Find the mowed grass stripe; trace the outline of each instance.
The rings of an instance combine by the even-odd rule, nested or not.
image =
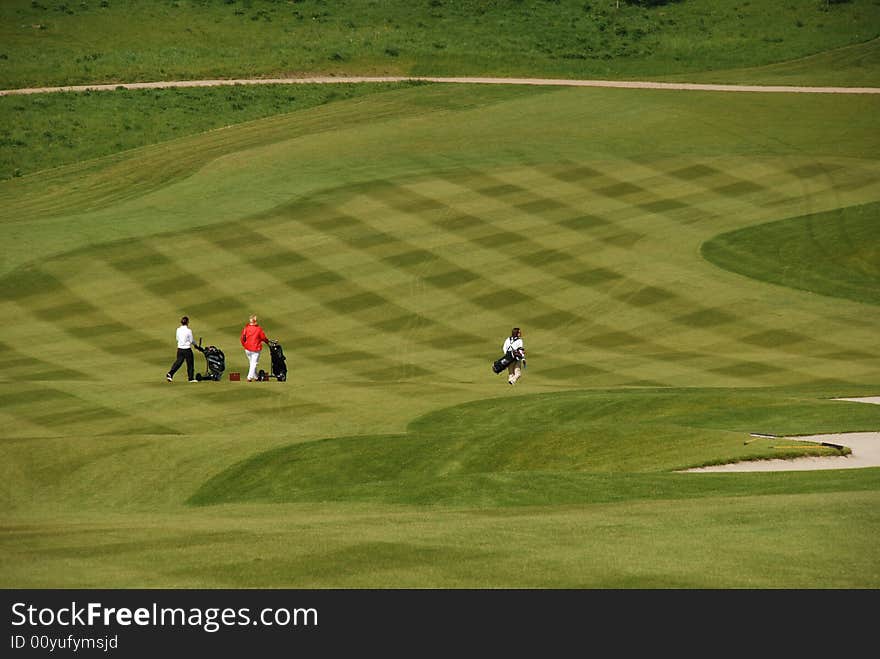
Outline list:
[[[277,271],[275,262],[285,267],[292,261],[297,272],[284,282],[287,287],[323,306],[335,314],[355,317],[364,324],[390,332],[403,331],[409,326],[444,328],[441,324],[395,303],[386,297],[353,283],[349,277],[327,268],[301,254],[283,248],[266,261],[257,258],[253,264],[270,273]],[[358,239],[350,241],[334,233],[330,233],[336,239],[353,243],[362,250],[371,251]],[[316,341],[306,339],[306,349],[314,345],[327,345],[326,340]],[[323,221],[314,218],[302,222],[311,226],[324,225]],[[348,218],[343,224],[350,226],[362,224],[356,218]],[[394,239],[390,237],[382,241],[383,245],[393,244]],[[333,226],[338,226],[340,222],[332,221]],[[288,221],[286,217],[278,222]],[[229,247],[225,243],[219,247]]]
[[[568,233],[590,238],[611,249],[627,252],[637,247],[656,227],[642,222],[648,233],[627,228],[637,223],[642,198],[660,198],[653,190],[662,184],[663,176],[647,177],[641,164],[629,173],[619,167],[614,178],[594,171],[554,177],[563,186],[573,181],[590,181],[593,187],[580,193],[583,205],[591,204],[595,190],[630,201],[600,215],[585,214],[572,201],[558,202],[526,186],[532,167],[509,172],[446,174],[443,182],[471,191],[466,200],[482,199],[487,216],[462,214],[461,194],[453,201],[424,194],[428,184],[383,182],[357,188],[357,194],[393,211],[380,228],[374,226],[375,208],[362,217],[330,207],[293,203],[260,215],[259,232],[238,221],[196,233],[199,239],[238,255],[238,260],[251,270],[269,275],[276,288],[279,269],[286,269],[285,287],[327,311],[326,322],[337,316],[373,332],[401,334],[431,348],[442,336],[451,336],[473,356],[483,353],[486,337],[461,330],[440,317],[396,303],[394,271],[479,308],[481,313],[495,314],[512,298],[528,309],[521,323],[560,335],[574,333],[567,341],[611,354],[659,355],[671,349],[670,340],[652,341],[658,319],[671,318],[683,327],[715,331],[735,325],[750,349],[770,348],[783,342],[784,336],[772,337],[773,328],[753,323],[738,315],[725,316],[665,285],[648,284],[601,265],[610,255],[590,254],[599,260],[583,261],[581,244],[573,246],[561,242]],[[225,260],[207,252],[189,258],[194,267],[175,265],[171,245],[180,236],[166,235],[156,246],[113,258],[114,267],[143,281],[149,293],[164,296],[212,322],[231,316],[243,317],[250,311],[240,282],[219,295],[202,274],[200,264],[211,262],[218,271]],[[593,304],[622,304],[651,314],[637,323],[616,327],[596,321],[594,316],[548,300],[571,299],[572,292],[543,295],[553,278],[588,291]],[[464,268],[438,248],[426,248],[408,238],[397,237],[395,211],[407,224],[413,220],[444,233],[439,243],[445,247],[464,243],[488,268]],[[349,350],[315,332],[294,332],[307,345],[304,354],[319,365],[368,364],[375,350]],[[74,337],[94,327],[95,336],[109,336],[125,330],[119,322],[94,322],[96,313],[85,304],[67,302],[42,313],[44,322],[54,313],[89,316],[89,324],[64,323]],[[320,262],[284,245],[297,238],[291,224],[299,224],[333,242],[334,250],[323,249]],[[745,359],[715,365],[708,371],[736,377],[789,375],[789,368],[755,366],[761,362]],[[512,262],[532,268],[544,276],[530,292],[502,284],[494,275]],[[344,249],[368,257],[376,272],[355,285],[349,273],[320,263],[346,261]],[[705,195],[725,196],[716,189],[731,184],[731,174],[696,164],[687,176],[701,183]],[[402,362],[389,357],[387,372],[407,372],[406,364],[422,361],[421,354],[414,353]],[[167,294],[188,280],[195,285],[182,299]],[[497,209],[509,210],[510,222],[499,222]],[[230,335],[241,321],[220,325]],[[833,354],[843,347],[829,344],[823,354]],[[538,187],[548,176],[541,170],[535,176]],[[518,229],[526,223],[533,225],[528,232]],[[242,281],[253,279],[244,271]],[[143,341],[144,353],[152,347]]]
[[[616,299],[635,306],[644,307],[666,302],[683,302],[683,298],[673,291],[652,285],[644,285],[608,268],[592,268],[562,275],[564,279],[580,285],[606,284],[613,281],[615,289],[608,294]],[[519,257],[520,261],[539,269],[552,272],[569,269],[571,263],[583,268],[584,263],[580,257],[554,248],[544,248]],[[506,193],[527,194],[526,190],[520,186],[509,186],[486,175],[482,180],[470,171],[463,179],[471,182],[481,180],[474,189],[484,192],[489,189]],[[573,230],[580,231],[597,227],[613,226],[614,221],[592,216],[581,215],[561,222]],[[531,214],[530,218],[538,222],[547,221],[539,214]],[[515,203],[514,207],[525,208],[527,204]],[[545,231],[538,229],[542,236],[548,235]],[[592,171],[592,176],[600,176],[598,172]],[[483,187],[488,182],[492,182],[489,188]],[[574,211],[579,210],[568,206],[568,210]],[[607,242],[614,242],[613,235]]]
[[[582,190],[575,196],[560,191],[560,197],[565,203],[548,198],[545,193],[547,176],[541,169],[532,168],[532,187],[528,191],[522,186],[515,186],[518,198],[512,199],[494,193],[489,195],[493,201],[498,201],[503,214],[515,222],[523,223],[529,233],[554,242],[554,246],[536,249],[519,256],[520,260],[530,265],[541,266],[540,254],[549,257],[541,269],[565,278],[574,276],[584,254],[594,257],[607,249],[629,250],[646,238],[647,234],[630,227],[644,222],[644,212],[633,212],[634,205],[626,205],[612,210],[595,203],[595,199],[590,192]],[[466,176],[446,177],[448,181],[459,183],[477,194],[509,188],[489,175],[470,172]],[[559,228],[573,233],[564,243],[569,254],[577,259],[552,258],[562,253],[555,247],[565,238],[557,235]],[[526,193],[534,197],[534,202],[521,201]]]
[[[663,170],[653,170],[644,163],[628,162],[623,166],[619,163],[607,163],[602,169],[588,168],[573,162],[567,165],[575,174],[567,175],[563,164],[535,168],[536,172],[555,181],[561,181],[568,188],[586,193],[590,199],[589,207],[593,214],[585,216],[595,218],[595,209],[602,209],[606,215],[614,215],[610,223],[595,222],[594,228],[612,225],[648,214],[675,220],[678,224],[686,224],[696,221],[699,214],[697,203],[704,189],[669,184],[674,182],[664,175]],[[577,215],[563,220],[565,226],[576,221]],[[589,172],[588,176],[577,175],[585,169]]]
[[[575,253],[564,252],[557,248],[546,248],[523,232],[500,228],[499,223],[462,210],[455,204],[440,205],[436,199],[429,205],[438,212],[434,214],[415,214],[418,218],[427,223],[433,228],[452,234],[446,242],[465,241],[478,250],[486,250],[491,253],[478,260],[484,263],[498,262],[502,270],[511,262],[538,266],[546,274],[559,268],[564,272],[578,267],[578,257]],[[388,203],[390,207],[405,212],[414,207],[429,207],[422,194],[409,187],[398,187],[392,194],[387,187],[374,197]],[[474,175],[469,171],[464,177],[471,179]],[[447,176],[443,180],[454,181],[458,179]],[[504,187],[503,183],[496,182],[494,187]],[[566,208],[561,204],[555,204],[553,208]],[[539,197],[535,204],[542,203]],[[520,210],[520,217],[526,211]],[[521,193],[522,188],[515,186]]]
[[[0,380],[12,381],[33,380],[83,380],[89,377],[86,372],[72,368],[65,362],[53,362],[17,349],[6,343],[0,342]]]
[[[387,258],[393,262],[405,265],[420,266],[429,263],[436,263],[440,261],[436,254],[420,249],[410,249],[408,245],[402,256],[398,255]],[[545,325],[558,326],[563,323],[575,322],[579,320],[569,313],[558,309],[545,310],[543,317],[535,317],[530,321]],[[505,296],[509,297],[515,294],[511,291],[497,290],[497,284],[494,292],[483,294],[477,298],[478,303],[482,304],[489,308],[496,307],[500,304],[504,304]],[[436,210],[444,208],[437,200],[416,199],[415,203],[405,201],[400,204],[407,212],[416,209],[431,209]],[[476,217],[472,217],[463,222],[457,223],[459,227],[465,224],[471,226],[476,225],[484,227],[488,224]],[[349,229],[358,222],[350,220],[343,223]],[[437,282],[433,277],[424,277],[423,280],[432,284]],[[531,304],[532,300],[520,293],[516,298],[521,300],[525,298]],[[320,220],[309,224],[316,225],[321,224]],[[386,194],[381,196],[386,198],[388,188],[385,186]],[[334,221],[334,225],[341,224]],[[473,340],[478,341],[479,336]],[[468,279],[474,279],[470,275]]]
[[[613,350],[619,349],[630,353],[636,346],[649,352],[661,349],[659,345],[654,345],[640,337],[616,330],[585,336],[583,340],[591,345]],[[654,286],[637,286],[634,290],[617,292],[615,298],[638,307],[653,305],[667,301],[679,301],[678,296],[670,291]],[[586,320],[566,311],[556,309],[546,312],[542,315],[528,317],[528,322],[536,326],[563,329],[571,325],[584,325]],[[477,298],[477,302],[493,305],[504,299],[523,299],[527,306],[533,306],[534,298],[512,289],[502,290]],[[399,195],[393,205],[406,211],[413,209],[436,209],[440,207],[436,202],[423,199],[408,202]],[[518,186],[509,186],[486,177],[482,182],[489,181],[491,190],[500,194],[522,194],[524,189]],[[465,227],[469,232],[475,226],[484,227],[489,223],[479,218],[468,218],[468,222],[460,222],[452,226]],[[473,181],[478,178],[469,172],[466,180]],[[737,373],[749,371],[738,363],[740,369]],[[561,367],[558,371],[566,371],[570,367]],[[388,195],[387,191],[382,197],[386,199]],[[553,205],[554,210],[560,206]],[[487,190],[481,187],[477,190]]]
[[[313,216],[298,214],[298,220],[312,228],[332,233],[333,238],[368,253],[390,254],[379,257],[384,263],[417,277],[425,284],[447,290],[454,285],[473,284],[489,290],[498,286],[469,270],[456,266],[433,252],[416,247],[410,243],[388,237],[384,232],[373,230],[366,222],[351,216],[341,216],[330,211],[323,215]],[[348,295],[321,303],[335,310],[345,313],[359,312],[381,307],[383,311],[392,308],[392,324],[394,318],[400,318],[408,328],[415,321],[420,325],[426,324],[411,312],[397,308],[378,294],[354,289],[348,291]],[[420,199],[413,203],[405,203],[407,210],[423,208],[446,208],[440,201]],[[476,298],[477,303],[490,308],[497,306],[499,298],[493,292]],[[484,340],[478,336],[465,336],[459,331],[454,333],[457,343],[478,343]],[[378,234],[386,237],[379,241],[363,241],[362,236]],[[429,264],[432,270],[440,270],[439,274],[420,274]],[[486,243],[491,244],[497,239],[497,230]],[[444,335],[450,335],[450,328],[442,328]],[[389,322],[383,320],[379,326],[386,328]],[[435,343],[435,339],[430,338],[429,343]]]
[[[333,270],[328,269],[302,254],[285,248],[278,248],[275,243],[266,243],[263,235],[263,240],[255,239],[251,242],[273,248],[265,260],[256,254],[248,260],[250,265],[271,276],[281,269],[292,267],[295,273],[283,283],[287,290],[303,295],[332,312],[332,316],[341,316],[384,332],[403,332],[415,327],[420,328],[431,327],[443,333],[442,325],[395,303],[386,297],[353,283],[351,279]],[[382,379],[426,376],[429,371],[413,363],[400,362],[390,356],[352,348],[341,342],[335,342],[300,330],[295,332],[291,342],[303,356],[325,366],[335,367],[361,377]],[[331,219],[313,217],[302,222],[311,227],[335,228],[359,224],[354,218],[343,218],[336,213]],[[262,218],[263,224],[275,229],[289,221],[288,212],[266,214]],[[234,254],[239,241],[215,240],[216,247]],[[379,358],[384,365],[381,369],[364,369]],[[470,337],[470,341],[478,341],[480,337]],[[248,235],[245,230],[244,235],[246,244]],[[327,234],[336,236],[331,229]]]
[[[614,297],[626,298],[638,305],[644,304],[650,305],[663,300],[675,300],[677,295],[667,290],[654,286],[647,286],[632,295],[628,292]],[[765,187],[780,187],[786,177],[791,178],[789,169],[759,165],[757,176],[763,180],[768,181],[770,185]],[[565,222],[572,228],[580,228],[584,224],[588,230],[598,226],[603,227],[613,224],[614,220],[593,216],[584,216]],[[702,326],[708,318],[702,310],[677,319],[688,322],[692,319]],[[695,165],[692,169],[696,178],[717,174],[719,170]],[[600,269],[596,271],[601,277],[611,280],[619,280],[618,273],[606,270]],[[823,172],[830,168],[833,172],[835,167],[821,165],[815,168],[806,167],[806,171],[814,174],[818,171]],[[741,323],[743,319],[730,315],[725,322],[734,322]],[[590,170],[590,179],[603,175],[595,170]],[[778,345],[781,341],[777,338],[771,341],[774,345]],[[656,176],[658,183],[663,183],[665,179]],[[773,205],[777,202],[772,198],[767,204]],[[746,342],[753,343],[751,337],[747,337]],[[767,335],[772,335],[774,330],[769,330]],[[716,319],[723,316],[716,313]],[[710,186],[710,191],[715,188]],[[756,336],[760,333],[756,330]]]
[[[520,279],[516,267],[506,264],[521,255],[533,254],[541,249],[538,243],[519,232],[499,228],[496,224],[472,214],[465,214],[439,200],[428,197],[409,188],[383,186],[372,196],[393,209],[416,218],[433,227],[455,234],[456,238],[464,240],[479,252],[489,251],[493,256],[477,258],[484,266],[481,270],[493,274],[468,281],[461,289],[456,289],[464,303],[475,305],[485,311],[493,311],[508,305],[521,305],[530,310],[525,321],[539,327],[554,327],[585,321],[575,314],[552,305],[521,287],[510,285]],[[435,211],[439,219],[434,219],[430,213],[420,213],[419,209]],[[484,264],[500,261],[502,265],[491,268]],[[451,270],[447,276],[460,277],[460,273]],[[505,276],[497,273],[506,271],[513,274]],[[428,278],[425,283],[434,283]]]
[[[127,350],[133,354],[150,355],[161,349],[162,344],[150,335],[142,332],[135,327],[119,321],[85,298],[77,294],[68,286],[53,275],[36,268],[30,268],[29,279],[37,285],[18,291],[15,301],[23,312],[39,320],[53,325],[73,339],[86,343],[94,350],[115,354]]]
[[[599,333],[593,333],[585,338],[591,347],[596,348],[627,353],[635,351],[655,351],[662,350],[661,346],[650,344],[632,334],[618,330],[609,330],[603,333],[599,327]],[[365,361],[373,357],[367,352],[343,351],[328,354],[324,353],[316,355],[316,359],[328,363],[343,363],[361,360]],[[745,371],[741,368],[732,374],[739,375],[758,372],[754,369]],[[551,319],[557,323],[561,323],[566,318],[559,317]],[[558,369],[561,374],[567,369]],[[722,368],[721,371],[722,375],[726,373]]]
[[[389,304],[387,300],[382,300],[378,295],[363,291],[354,291],[343,297],[329,300],[322,300],[322,304],[341,314],[347,310],[361,312],[377,306]],[[530,320],[539,325],[556,326],[577,321],[571,314],[558,310],[545,311],[543,316],[534,317]],[[631,347],[634,341],[621,339],[622,335],[619,331],[606,334],[588,338],[595,345],[607,348],[626,346]],[[352,351],[341,351],[338,358],[326,353],[318,354],[318,359],[328,363],[347,362],[361,360],[366,361],[369,357],[368,353]],[[647,296],[636,291],[636,304],[647,304],[655,300],[658,292],[650,289]],[[488,306],[495,306],[499,299],[494,292],[477,298],[478,303]],[[144,262],[162,265],[165,261],[155,258],[145,258]],[[350,220],[345,222],[332,221],[329,225],[335,228],[342,224],[350,225],[355,222]],[[301,255],[293,260],[302,265],[303,260]],[[511,290],[506,293],[508,297],[516,292]],[[653,346],[647,346],[649,351],[657,348]],[[407,318],[407,314],[398,314],[402,318]],[[627,294],[623,299],[628,299],[632,294]],[[247,234],[242,238],[247,242]],[[502,290],[500,296],[504,296],[505,292]],[[222,309],[225,305],[217,305]],[[334,274],[333,279],[339,280]],[[413,324],[408,320],[407,325]]]
[[[132,413],[54,388],[47,385],[22,387],[19,383],[0,386],[0,408],[2,415],[59,435],[76,434],[83,436],[141,434],[160,435],[179,434],[173,428]]]

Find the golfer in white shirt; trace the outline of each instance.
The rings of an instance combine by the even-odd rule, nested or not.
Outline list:
[[[194,365],[194,357],[192,349],[194,342],[193,334],[188,325],[189,320],[187,316],[183,316],[180,321],[181,325],[176,331],[177,347],[177,354],[176,359],[166,376],[167,382],[172,382],[175,373],[185,361],[187,366],[188,378],[189,382],[195,382]]]
[[[509,350],[513,355],[515,360],[509,364],[508,369],[509,376],[508,381],[510,385],[514,385],[520,378],[525,359],[525,352],[521,330],[517,327],[513,327],[511,334],[505,341],[502,350],[505,355]]]

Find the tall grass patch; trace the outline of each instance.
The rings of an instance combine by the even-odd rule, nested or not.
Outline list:
[[[106,155],[271,116],[281,115],[333,102],[400,88],[395,84],[357,84],[317,85],[300,84],[271,86],[243,85],[208,88],[184,88],[104,91],[0,97],[0,180],[22,176],[39,170],[101,157]]]
[[[743,3],[724,0],[691,0],[655,6],[609,0],[541,2],[423,1],[391,0],[382,3],[305,1],[290,3],[268,1],[140,3],[128,0],[58,4],[11,0],[0,7],[0,88],[84,82],[230,77],[262,77],[319,72],[349,74],[514,75],[565,77],[619,77],[652,76],[766,65],[874,39],[880,32],[880,8],[871,0],[829,4],[815,0],[791,0],[785,3]],[[799,80],[809,82],[810,70],[801,70]]]

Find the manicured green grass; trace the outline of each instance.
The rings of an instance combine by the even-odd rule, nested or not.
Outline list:
[[[8,513],[0,551],[9,564],[21,566],[15,582],[42,588],[77,587],[269,588],[709,588],[876,588],[879,582],[877,548],[870,530],[878,527],[877,494],[844,489],[837,492],[719,497],[689,500],[655,498],[637,502],[499,509],[393,506],[374,504],[241,505],[133,516],[106,511],[100,517],[75,512],[39,518]],[[755,486],[772,480],[781,484],[811,479],[817,484],[835,480],[841,472],[820,474],[696,475],[697,480],[738,481]]]
[[[876,584],[877,576],[857,561],[845,570],[825,570],[826,546],[865,553],[878,469],[808,474],[713,475],[668,473],[676,468],[744,457],[780,457],[770,440],[744,444],[748,432],[799,433],[871,429],[879,425],[875,407],[821,400],[876,392],[873,306],[772,286],[719,269],[701,258],[699,246],[719,233],[870,201],[878,195],[871,99],[434,86],[390,90],[4,182],[1,186],[8,230],[22,250],[4,252],[3,314],[19,321],[3,329],[2,422],[13,431],[2,446],[3,498],[7,505],[6,584],[293,585],[845,586]],[[243,369],[236,333],[252,310],[285,346],[292,374],[288,383],[168,385],[161,378],[174,355],[169,337],[180,314],[190,314],[196,334],[226,350],[230,371]],[[799,566],[761,551],[708,571],[732,545],[722,538],[719,505],[741,521],[734,536],[768,548],[783,543],[795,523],[810,554]],[[513,322],[524,327],[531,357],[524,381],[512,392],[488,367]],[[506,522],[482,541],[469,569],[461,569],[462,551],[492,519]],[[678,542],[701,556],[671,575],[664,572]],[[807,130],[830,112],[848,113],[852,120],[832,133]],[[598,533],[585,562],[583,528],[630,527],[626,535]],[[625,566],[613,557],[642,535],[648,550]],[[833,543],[814,501],[836,501]],[[85,545],[57,515],[63,511],[96,538]],[[548,519],[557,520],[554,551],[547,547]],[[23,552],[43,565],[39,572],[17,560]],[[535,573],[518,576],[514,567],[530,559]],[[510,557],[485,570],[499,552]],[[691,523],[677,531],[684,509]]]
[[[186,215],[191,225],[212,224],[224,218],[209,208],[193,212],[180,204],[176,192],[165,196],[176,209],[171,213],[143,212],[134,206],[123,223],[116,214],[98,214],[68,232],[69,223],[50,219],[59,213],[98,208],[112,202],[147,194],[177,177],[188,177],[215,159],[231,164],[229,156],[252,145],[299,139],[297,161],[276,167],[269,162],[271,182],[280,194],[304,194],[327,187],[327,180],[345,183],[428,172],[426,165],[448,170],[467,165],[509,167],[524,161],[597,159],[634,161],[669,157],[670,178],[656,182],[667,187],[636,201],[688,215],[687,201],[654,199],[677,194],[674,184],[686,195],[690,182],[716,184],[731,198],[738,190],[734,170],[726,181],[711,165],[718,153],[744,158],[791,157],[793,175],[785,177],[796,215],[812,210],[809,200],[797,206],[799,200],[813,185],[827,181],[820,171],[810,175],[817,154],[834,158],[855,156],[870,159],[876,147],[873,116],[877,109],[876,97],[758,95],[735,99],[720,93],[653,92],[638,95],[622,90],[573,90],[433,85],[408,92],[381,95],[369,103],[342,103],[146,148],[141,151],[61,168],[40,178],[24,177],[0,186],[0,198],[9,217],[24,220],[40,219],[41,231],[18,234],[17,222],[8,226],[10,239],[27,240],[26,249],[4,251],[5,270],[35,256],[101,241],[173,229],[177,212]],[[241,196],[236,189],[227,201],[244,213],[272,207],[271,197],[257,190]],[[871,172],[840,171],[841,175],[858,177],[846,184],[843,198],[868,199],[859,186],[871,186]],[[255,183],[263,176],[250,164],[230,171]],[[546,104],[558,103],[559,125],[547,124]],[[691,162],[674,163],[674,157],[705,159],[707,164],[691,169]],[[406,141],[398,140],[394,120],[407,122]],[[764,191],[777,182],[756,180],[751,190]],[[481,111],[481,107],[505,102],[499,114]],[[742,163],[759,177],[763,171],[755,160]],[[614,240],[625,241],[636,236],[619,232]],[[713,215],[722,229],[736,227]],[[426,148],[438,155],[426,162]],[[594,230],[613,227],[594,222]],[[613,204],[612,193],[599,196]],[[625,201],[627,189],[621,188],[618,196]],[[627,103],[638,97],[639,108]],[[827,116],[839,117],[829,126]],[[586,169],[580,175],[589,183]]]
[[[737,459],[814,455],[815,449],[777,449],[774,440],[749,441],[749,432],[788,435],[880,429],[880,407],[827,399],[880,393],[876,332],[880,309],[872,297],[872,211],[880,200],[878,97],[695,93],[628,90],[402,85],[329,101],[318,88],[303,106],[285,107],[283,87],[254,92],[254,114],[244,123],[207,131],[233,114],[222,95],[167,92],[168,113],[213,103],[218,115],[189,122],[182,136],[168,139],[167,123],[134,136],[119,153],[94,128],[95,152],[80,151],[67,165],[58,147],[31,156],[33,173],[0,182],[0,211],[5,247],[0,254],[0,422],[6,430],[0,443],[0,585],[7,587],[262,587],[876,588],[880,581],[878,468],[757,474],[682,474],[683,467]],[[165,383],[178,317],[189,314],[196,336],[225,349],[230,372],[246,367],[237,334],[253,311],[285,348],[291,377],[286,383]],[[513,388],[488,368],[513,324],[523,327],[530,360],[523,381]],[[785,253],[788,272],[821,271],[827,287],[819,294],[772,282],[765,253]],[[110,122],[112,98],[96,94],[47,102],[46,126],[65,115],[67,102]],[[704,258],[714,246],[756,254],[749,271],[733,272]],[[126,92],[116,110],[131,117],[155,96]],[[828,13],[840,17],[868,6],[850,2]],[[707,5],[687,2],[654,11],[678,12]],[[193,62],[176,50],[175,65]]]
[[[746,3],[733,0],[688,0],[651,8],[614,0],[534,2],[428,1],[388,0],[380,2],[304,0],[292,3],[257,0],[206,3],[189,0],[167,3],[148,3],[120,0],[57,4],[24,0],[7,0],[0,9],[0,88],[88,82],[287,75],[320,72],[373,74],[482,75],[626,78],[736,69],[777,63],[875,39],[880,33],[880,7],[872,0],[830,4],[813,0],[790,0],[785,3]],[[810,83],[812,72],[805,67],[796,78],[802,83]],[[838,72],[838,84],[847,84],[845,68]]]
[[[753,278],[795,288],[876,305],[880,303],[880,204],[875,203],[862,206],[851,207],[804,217],[786,219],[717,236],[703,245],[703,256],[720,266]]]
[[[790,440],[752,439],[747,429],[782,435],[821,431],[823,427],[837,432],[856,431],[880,426],[880,408],[803,398],[778,390],[746,394],[740,391],[639,390],[628,392],[569,392],[480,401],[435,412],[413,422],[405,435],[340,438],[281,447],[246,459],[207,481],[189,501],[201,505],[233,502],[372,501],[428,505],[515,506],[580,504],[658,498],[684,498],[779,492],[770,481],[717,481],[689,477],[659,477],[655,473],[739,460],[787,457],[804,451],[776,449],[801,444]],[[839,487],[835,480],[817,482],[814,477],[804,477],[805,491]],[[843,477],[857,488],[873,489],[872,483],[849,475]],[[824,447],[810,455],[841,455],[836,448]],[[797,491],[790,480],[785,492]]]

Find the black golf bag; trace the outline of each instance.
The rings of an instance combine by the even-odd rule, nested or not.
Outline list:
[[[203,348],[201,344],[201,336],[199,344],[193,346],[205,355],[207,367],[205,374],[196,374],[196,381],[221,381],[225,368],[225,356],[222,350],[212,345]]]
[[[516,356],[514,355],[512,351],[508,350],[503,356],[495,361],[492,366],[492,369],[495,374],[499,374],[506,369],[509,365],[517,360]]]
[[[283,352],[282,346],[277,341],[269,340],[268,343],[271,360],[271,372],[269,373],[261,369],[258,373],[258,381],[266,381],[273,378],[284,382],[287,378],[287,373],[286,358]]]

